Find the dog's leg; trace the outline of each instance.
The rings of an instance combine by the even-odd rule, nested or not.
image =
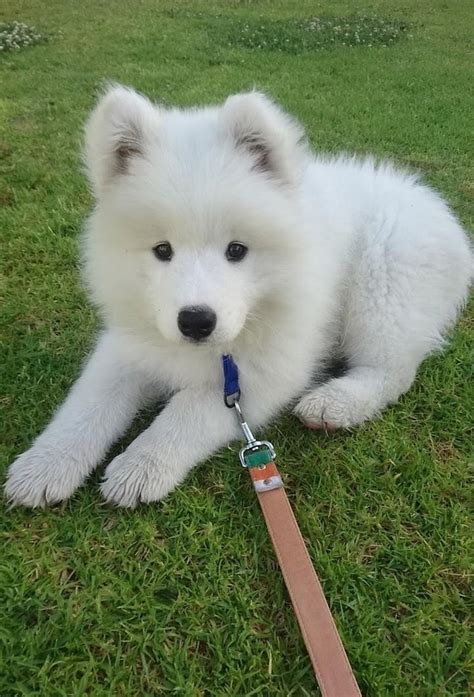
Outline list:
[[[132,507],[141,502],[157,501],[163,498],[179,484],[194,465],[210,456],[214,451],[240,436],[235,414],[224,405],[221,394],[203,389],[184,389],[173,396],[169,402],[150,427],[135,439],[123,453],[115,458],[107,468],[101,491],[107,500],[118,505]]]
[[[10,466],[5,491],[6,496],[12,503],[35,507],[55,503],[70,497],[102,459],[110,446],[128,427],[142,402],[142,385],[138,375],[127,367],[117,354],[115,341],[106,334],[102,338],[80,377],[73,387],[68,397],[47,428],[37,439],[31,448],[23,454]]]
[[[348,428],[359,424],[378,415],[386,405],[397,400],[399,396],[408,390],[415,376],[416,366],[401,365],[392,369],[384,367],[357,366],[352,368],[342,377],[332,379],[305,395],[296,406],[295,413],[305,425],[315,430],[324,429],[330,431],[340,428]]]
[[[342,347],[350,370],[343,376],[332,379],[302,397],[294,412],[308,427],[333,429],[354,426],[379,414],[385,406],[396,401],[411,385],[421,362],[430,352],[442,345],[442,336],[447,327],[453,322],[465,296],[472,264],[468,247],[461,232],[448,217],[442,219],[446,235],[434,227],[432,233],[423,237],[418,221],[413,222],[408,209],[405,232],[402,220],[392,221],[387,231],[382,224],[378,237],[373,238],[362,253],[349,288],[343,330]]]

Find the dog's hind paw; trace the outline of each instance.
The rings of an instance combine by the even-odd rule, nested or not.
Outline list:
[[[333,431],[339,428],[348,428],[358,425],[378,414],[379,408],[379,394],[378,385],[356,379],[349,375],[333,379],[310,392],[303,397],[294,409],[295,415],[308,427],[314,430],[320,430]]]
[[[5,489],[5,496],[12,505],[21,505],[33,508],[43,507],[54,504],[69,498],[82,483],[83,479],[78,467],[74,466],[69,458],[64,457],[60,453],[48,448],[34,446],[16,459],[9,468]]]

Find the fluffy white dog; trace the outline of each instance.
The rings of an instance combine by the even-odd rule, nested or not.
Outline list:
[[[5,495],[14,503],[33,507],[62,501],[73,494],[130,424],[139,409],[151,399],[167,398],[167,404],[150,427],[107,467],[101,490],[106,500],[125,507],[161,499],[174,489],[194,466],[240,434],[235,414],[223,404],[221,355],[230,351],[241,369],[242,406],[250,424],[259,428],[289,405],[309,427],[351,427],[375,416],[410,387],[420,362],[439,345],[465,299],[473,268],[470,248],[464,232],[442,199],[410,174],[396,171],[390,164],[348,158],[320,159],[304,146],[302,128],[264,95],[253,93],[231,96],[223,106],[189,110],[166,109],[127,88],[113,87],[100,101],[87,123],[85,157],[97,204],[88,222],[84,241],[85,275],[94,300],[102,312],[106,327],[79,380],[49,426],[10,467]],[[322,379],[329,358],[344,356],[346,373]]]

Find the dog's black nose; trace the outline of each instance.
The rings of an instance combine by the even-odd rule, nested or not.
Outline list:
[[[212,333],[216,325],[217,318],[215,313],[211,308],[204,306],[190,306],[181,310],[178,315],[178,327],[183,335],[197,341],[204,339]]]

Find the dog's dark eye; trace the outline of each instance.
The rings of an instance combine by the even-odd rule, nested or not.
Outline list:
[[[226,256],[227,260],[234,262],[241,261],[246,255],[249,249],[244,245],[238,242],[231,242],[228,246],[226,252]]]
[[[170,261],[173,255],[173,250],[169,242],[162,242],[153,247],[153,252],[158,259],[162,261]]]

